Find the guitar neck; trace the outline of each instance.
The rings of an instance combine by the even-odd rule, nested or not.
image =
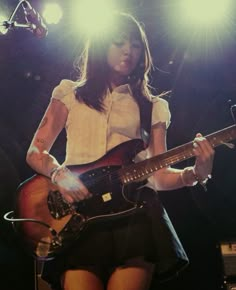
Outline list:
[[[188,159],[194,157],[193,146],[193,141],[187,143],[169,150],[168,151],[140,162],[138,163],[132,164],[124,168],[120,169],[119,175],[121,180],[123,184],[127,184],[144,179],[151,175],[154,172],[164,167],[176,164],[180,162]],[[236,139],[236,124],[231,126],[223,129],[213,133],[204,137],[209,141],[213,148],[226,143],[235,139]]]

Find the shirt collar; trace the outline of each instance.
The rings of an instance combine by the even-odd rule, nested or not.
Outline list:
[[[132,90],[129,84],[123,84],[125,85],[121,85],[115,88],[113,91],[119,93],[127,93],[131,95],[132,95]]]

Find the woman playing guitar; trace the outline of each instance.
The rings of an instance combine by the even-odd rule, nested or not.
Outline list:
[[[64,252],[58,255],[51,261],[47,261],[44,268],[43,277],[51,284],[53,289],[80,290],[147,290],[154,274],[160,279],[167,278],[177,273],[188,263],[188,258],[158,197],[157,190],[172,190],[188,186],[193,186],[198,182],[204,184],[211,173],[214,153],[212,146],[201,134],[196,134],[191,151],[196,158],[194,166],[185,168],[183,170],[172,168],[167,162],[160,166],[142,162],[142,168],[132,167],[133,157],[143,160],[163,154],[166,150],[166,132],[170,122],[170,114],[167,101],[159,96],[153,96],[149,88],[149,75],[152,65],[148,43],[143,27],[130,15],[116,12],[113,17],[116,24],[111,34],[92,38],[87,43],[80,62],[80,78],[76,81],[64,80],[54,89],[50,103],[37,130],[27,153],[27,162],[38,174],[45,177],[52,186],[46,201],[50,208],[49,212],[55,220],[66,217],[67,213],[74,218],[84,216],[78,222],[90,216],[99,216],[98,221],[90,224],[82,231],[80,237]],[[65,161],[61,164],[49,153],[62,128],[66,128],[67,138]],[[150,117],[150,137],[147,146],[142,148],[137,140],[149,135],[148,130],[142,131],[140,112],[146,108],[147,103],[150,109],[144,112],[146,118]],[[76,219],[66,228],[65,232],[76,230]],[[142,176],[146,177],[148,182],[144,182]],[[127,165],[129,170],[122,171]],[[60,202],[65,204],[60,208]],[[131,203],[133,208],[127,207]],[[119,215],[119,210],[124,214]],[[60,209],[55,209],[57,205]]]

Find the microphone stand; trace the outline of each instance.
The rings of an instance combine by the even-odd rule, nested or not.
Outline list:
[[[20,1],[17,5],[13,12],[9,18],[9,19],[2,22],[0,22],[0,35],[2,34],[3,35],[7,34],[8,30],[16,28],[32,29],[34,28],[34,24],[29,23],[25,24],[19,23],[15,21],[13,21],[13,19],[16,13],[21,5],[24,1]],[[2,26],[3,28],[2,30],[1,28]]]
[[[4,29],[16,28],[14,27],[21,28],[32,28],[32,25],[30,24],[25,24],[19,23],[15,21],[3,21],[0,25],[0,26],[4,26],[6,28]]]

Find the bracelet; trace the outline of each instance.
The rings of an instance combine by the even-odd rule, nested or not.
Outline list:
[[[211,174],[207,174],[209,175],[204,179],[200,179],[198,174],[196,172],[195,166],[193,169],[193,174],[196,180],[203,188],[206,193],[207,191],[207,187],[206,185],[208,180],[212,178],[212,175]]]
[[[207,191],[207,187],[206,186],[208,179],[212,178],[213,177],[209,174],[205,179],[201,179],[197,173],[195,167],[187,167],[182,170],[180,174],[181,180],[184,186],[190,187],[191,186],[195,186],[198,182],[204,189],[204,191]],[[194,176],[194,181],[189,182],[190,179],[191,181]]]
[[[57,167],[52,169],[50,173],[51,178],[51,182],[56,185],[57,185],[57,183],[56,179],[59,175],[60,177],[60,174],[68,170],[68,168],[64,166],[59,166]]]
[[[56,167],[55,169],[54,167],[50,173],[51,178],[51,182],[54,184],[58,184],[56,182],[56,177],[60,169],[60,167]]]
[[[49,175],[50,175],[51,178],[53,174],[59,167],[60,166],[58,166],[53,168],[52,168]]]

